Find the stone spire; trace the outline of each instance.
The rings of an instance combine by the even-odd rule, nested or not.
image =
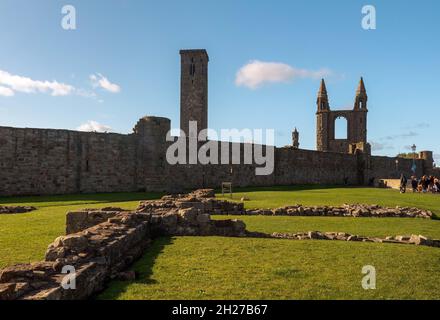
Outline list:
[[[366,110],[367,108],[367,103],[368,97],[366,92],[365,85],[363,79],[363,77],[361,77],[358,87],[356,91],[356,95],[354,109],[362,109]]]
[[[317,101],[318,112],[323,110],[327,110],[331,109],[329,107],[328,97],[326,87],[324,79],[321,79],[321,82],[320,87],[318,92]]]
[[[363,77],[361,77],[356,93],[357,96],[362,95],[366,95],[366,91],[363,79]]]
[[[318,93],[318,97],[321,96],[326,96],[327,98],[327,92],[326,88],[325,81],[324,79],[321,79],[321,82],[320,87]]]

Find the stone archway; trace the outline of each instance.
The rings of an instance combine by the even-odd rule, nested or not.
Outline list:
[[[335,117],[334,122],[333,129],[334,127],[334,136],[335,140],[347,140],[348,138],[348,120],[345,116],[341,115],[337,117]]]

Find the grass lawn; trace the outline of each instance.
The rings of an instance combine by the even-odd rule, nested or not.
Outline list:
[[[408,192],[404,194],[400,194],[397,190],[374,188],[352,187],[343,187],[327,186],[310,185],[306,186],[281,186],[261,188],[243,188],[236,190],[237,192],[233,194],[232,200],[238,201],[245,195],[251,199],[245,203],[247,208],[275,208],[294,204],[311,205],[337,205],[353,203],[375,204],[392,207],[399,206],[403,207],[408,206],[416,207],[430,210],[440,216],[440,194],[423,194]],[[230,199],[227,195],[223,199]],[[223,198],[219,193],[217,197]]]
[[[65,217],[67,212],[87,208],[97,208],[109,206],[116,206],[128,209],[133,209],[137,207],[139,200],[157,198],[161,196],[158,194],[134,193],[117,193],[115,194],[79,195],[28,197],[0,198],[0,205],[31,205],[37,207],[38,210],[23,214],[7,215],[0,215],[0,268],[17,263],[26,263],[34,261],[42,260],[48,245],[54,241],[58,236],[65,234]]]
[[[433,248],[398,245],[325,241],[299,241],[256,239],[242,239],[211,237],[178,237],[170,239],[164,238],[155,241],[152,248],[133,267],[141,275],[136,282],[113,282],[107,290],[97,298],[103,299],[440,299],[440,250]],[[376,269],[377,279],[376,290],[364,290],[361,286],[362,275],[361,270],[364,265],[373,265]]]
[[[177,237],[172,239],[164,238],[156,240],[153,246],[133,268],[141,274],[136,282],[113,282],[107,290],[98,297],[105,299],[204,299],[219,298],[255,299],[356,298],[416,298],[440,299],[440,249],[390,244],[356,243],[329,241],[300,241],[206,237]],[[131,193],[110,194],[0,198],[0,205],[35,205],[39,210],[30,213],[14,215],[0,215],[0,268],[11,264],[42,260],[48,244],[65,231],[65,215],[67,211],[108,206],[118,206],[128,209],[135,209],[139,200],[159,198],[161,194]],[[401,194],[393,190],[362,188],[348,188],[305,186],[243,189],[234,195],[234,200],[240,199],[245,193],[251,200],[245,203],[247,208],[271,208],[298,203],[305,205],[336,205],[344,203],[374,203],[390,206],[413,206],[428,209],[440,215],[440,197],[435,195]],[[255,216],[234,217],[245,221],[249,230],[265,232],[291,232],[315,230],[326,231],[342,231],[368,236],[379,236],[416,233],[440,239],[440,221],[431,220],[396,218],[279,217]],[[377,271],[377,290],[364,291],[360,286],[362,265],[373,264]],[[216,219],[228,218],[217,215]]]

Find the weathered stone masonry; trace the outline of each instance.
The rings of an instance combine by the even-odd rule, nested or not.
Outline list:
[[[0,204],[0,215],[3,214],[17,214],[30,212],[36,210],[36,208],[31,206],[1,206]]]
[[[354,110],[342,113],[329,110],[327,92],[322,89],[318,95],[318,151],[302,150],[294,147],[275,148],[274,173],[266,176],[255,176],[256,164],[226,165],[169,165],[166,160],[166,151],[171,142],[166,142],[166,134],[171,128],[170,119],[158,117],[143,117],[136,123],[132,134],[98,133],[89,133],[64,130],[0,127],[0,196],[110,192],[157,191],[178,191],[203,187],[219,187],[222,181],[232,181],[234,186],[260,186],[302,184],[369,184],[372,179],[397,178],[402,171],[409,177],[413,159],[400,159],[396,167],[395,158],[371,156],[366,138],[366,95],[363,83],[357,93]],[[205,50],[181,50],[181,128],[186,132],[189,119],[196,121],[199,129],[207,128],[208,102],[208,56]],[[345,141],[334,140],[332,135],[334,120],[338,115],[350,118],[349,139]],[[416,176],[432,173],[432,152],[422,152],[416,162],[417,167]],[[359,129],[355,124],[363,122]],[[245,144],[240,144],[242,151]]]
[[[266,176],[255,176],[255,165],[168,165],[165,157],[166,147],[170,144],[165,141],[165,134],[171,126],[169,120],[163,118],[147,117],[140,120],[135,133],[128,135],[101,133],[86,133],[62,130],[0,128],[0,195],[26,195],[113,192],[156,191],[172,191],[205,187],[217,187],[224,181],[232,181],[235,186],[262,186],[317,183],[315,184],[343,184],[346,177],[349,184],[367,184],[370,178],[396,178],[399,172],[405,172],[409,177],[412,159],[399,159],[399,166],[396,170],[395,158],[370,156],[363,154],[356,155],[341,153],[313,151],[289,148],[275,148],[275,166],[273,174]],[[417,176],[428,172],[433,165],[422,159],[417,159]]]
[[[84,211],[68,213],[66,228],[69,234],[57,238],[48,247],[44,261],[27,264],[13,266],[0,270],[0,300],[13,300],[17,299],[36,300],[44,299],[55,300],[85,299],[104,289],[106,283],[112,279],[134,280],[135,275],[123,271],[144,253],[150,244],[152,239],[158,236],[230,236],[237,237],[246,235],[244,222],[234,220],[211,220],[209,213],[196,204],[201,202],[194,197],[190,196],[185,199],[180,199],[179,204],[167,206],[162,204],[155,206],[152,202],[142,204],[135,212],[124,212],[114,208],[105,209],[110,211]],[[74,267],[76,274],[76,290],[65,289],[62,285],[67,273],[62,271],[65,266]],[[99,213],[104,219],[98,218]]]

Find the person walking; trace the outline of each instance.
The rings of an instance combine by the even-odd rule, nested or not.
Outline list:
[[[422,192],[424,193],[428,192],[429,185],[430,181],[429,183],[429,179],[425,174],[422,178]]]
[[[439,187],[438,189],[439,183],[439,182],[437,178],[434,178],[434,182],[432,188],[432,193],[438,193],[439,191]]]
[[[402,172],[400,179],[400,193],[405,193],[406,191],[407,179],[403,173]]]
[[[429,176],[429,187],[428,191],[433,192],[434,182],[434,178],[431,174],[431,176]]]

